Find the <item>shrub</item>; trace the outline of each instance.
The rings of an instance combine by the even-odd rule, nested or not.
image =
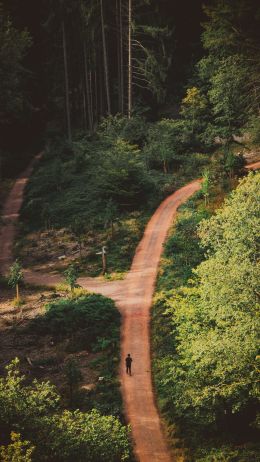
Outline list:
[[[2,462],[31,462],[32,458],[31,457],[35,449],[30,443],[29,441],[21,441],[21,435],[11,431],[10,440],[11,438],[11,443],[6,446],[0,446],[0,457]]]
[[[84,335],[86,346],[90,346],[100,337],[108,338],[113,337],[113,331],[116,338],[118,334],[120,322],[120,315],[112,300],[97,294],[89,294],[78,298],[69,298],[56,301],[46,305],[46,312],[44,316],[40,316],[33,321],[35,328],[39,330],[57,337],[76,334],[80,331],[84,330]]]
[[[18,366],[19,362],[16,358],[7,368],[7,378],[0,378],[0,426],[1,436],[7,440],[11,431],[15,430],[21,433],[23,439],[29,438],[32,446],[26,441],[20,440],[20,436],[13,436],[13,444],[0,449],[1,453],[6,458],[0,460],[8,462],[14,461],[29,462],[32,454],[32,460],[36,462],[69,462],[73,461],[82,462],[117,462],[130,461],[129,429],[121,424],[118,419],[112,416],[102,416],[95,409],[88,413],[83,413],[78,410],[71,412],[66,410],[62,412],[58,409],[60,398],[54,387],[47,382],[40,383],[36,380],[30,385],[25,385],[25,377],[20,375]],[[9,454],[18,456],[16,458],[8,458]],[[35,452],[31,451],[35,447]]]

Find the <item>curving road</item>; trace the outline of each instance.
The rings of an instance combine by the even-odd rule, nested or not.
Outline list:
[[[124,281],[105,282],[101,279],[85,278],[79,278],[79,285],[91,291],[113,298],[122,315],[120,378],[126,417],[132,428],[135,454],[140,462],[168,462],[172,460],[167,443],[162,431],[159,415],[155,404],[151,372],[150,343],[150,311],[160,258],[168,231],[176,214],[178,206],[183,203],[200,188],[201,180],[196,180],[181,188],[162,202],[148,223],[144,235],[137,248],[129,273]],[[24,175],[18,179],[6,202],[3,212],[3,218],[6,223],[2,228],[2,232],[0,236],[0,271],[5,272],[12,260],[12,248],[15,235],[15,228],[22,199],[23,190],[33,167],[31,164]],[[35,284],[52,286],[63,280],[59,276],[26,271],[25,276],[26,281]],[[128,352],[133,357],[132,376],[130,377],[125,373],[124,360]],[[254,169],[260,167],[260,162],[252,165]]]

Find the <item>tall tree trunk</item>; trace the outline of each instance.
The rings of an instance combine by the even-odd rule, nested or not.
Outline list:
[[[90,89],[89,82],[88,68],[87,57],[86,44],[85,39],[83,45],[84,63],[85,83],[86,88],[87,104],[88,119],[89,127],[90,132],[92,133],[93,129],[92,119],[91,106]]]
[[[94,80],[95,96],[95,127],[97,126],[99,117],[98,110],[98,92],[97,75],[97,70],[95,66],[94,76]]]
[[[93,51],[93,69],[94,67],[93,76],[93,111],[94,127],[96,130],[96,128],[98,121],[98,89],[97,76],[98,64],[97,57],[97,53],[95,45],[95,41],[96,37],[95,38],[95,33],[93,30],[92,37],[92,43],[94,44]]]
[[[86,103],[86,94],[85,89],[84,82],[81,82],[81,86],[82,100],[83,118],[83,129],[86,130],[87,126],[87,120]]]
[[[99,101],[100,107],[99,109],[100,117],[103,117],[104,113],[104,96],[103,79],[103,72],[102,59],[100,59],[99,64]]]
[[[121,89],[121,113],[124,114],[124,61],[123,50],[124,46],[123,41],[123,33],[122,6],[122,0],[119,0],[119,14],[120,42],[120,57],[121,73],[120,71],[121,83],[120,85]]]
[[[66,107],[67,125],[68,139],[70,143],[72,141],[71,128],[70,106],[69,93],[69,84],[68,71],[67,54],[66,37],[64,20],[62,20],[62,29],[63,49],[64,64],[65,84],[65,93]]]
[[[106,43],[105,28],[104,21],[103,4],[103,0],[100,0],[101,17],[102,37],[103,50],[104,68],[105,83],[107,102],[107,111],[108,115],[111,115],[111,104],[110,100],[109,81],[108,65],[107,58],[107,48]]]
[[[119,114],[121,111],[121,64],[120,59],[121,61],[120,48],[120,28],[119,9],[119,5],[118,0],[116,0],[116,29],[117,49],[117,63],[118,91],[118,110]]]
[[[123,32],[122,9],[122,0],[116,0],[116,15],[117,37],[117,54],[118,76],[118,112],[122,114],[124,113],[124,79],[123,56]]]
[[[89,74],[89,80],[90,96],[90,110],[91,118],[91,122],[92,132],[93,130],[93,118],[94,120],[93,113],[93,89],[92,80],[93,82],[92,76],[92,72],[90,69]]]
[[[132,110],[132,0],[128,0],[128,116],[129,120],[131,118]]]

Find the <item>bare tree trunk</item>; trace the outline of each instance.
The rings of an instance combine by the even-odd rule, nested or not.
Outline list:
[[[62,20],[62,28],[63,48],[64,65],[65,83],[65,91],[66,109],[67,123],[68,139],[70,143],[72,141],[71,130],[71,122],[70,111],[69,90],[69,84],[68,71],[67,54],[66,37],[64,20]]]
[[[93,100],[94,100],[93,104],[94,110],[93,108],[94,127],[95,128],[96,128],[98,121],[98,91],[97,74],[98,64],[97,59],[97,55],[95,46],[94,45],[93,52],[94,71],[93,74],[94,96]],[[93,42],[95,45],[95,34],[93,31]]]
[[[87,103],[88,119],[90,132],[94,131],[93,130],[92,118],[91,109],[91,105],[90,90],[89,83],[88,68],[87,59],[86,44],[85,39],[83,45],[84,62],[85,82],[87,99]]]
[[[107,102],[107,109],[108,115],[111,115],[111,104],[110,100],[109,81],[108,67],[107,56],[106,37],[105,34],[104,17],[103,10],[103,0],[100,0],[101,16],[102,37],[103,50],[104,66],[105,83]]]
[[[16,299],[18,303],[20,298],[19,291],[19,284],[16,284]]]
[[[103,68],[102,63],[100,60],[99,67],[99,93],[100,113],[100,117],[103,117],[104,113],[104,100],[103,102],[104,96],[103,79],[103,74],[102,76]]]
[[[118,111],[120,114],[121,110],[121,64],[120,45],[120,28],[119,9],[118,0],[116,0],[116,26],[117,46],[117,58],[118,84]]]
[[[92,79],[93,81],[92,76],[92,71],[89,71],[89,80],[90,96],[90,110],[91,118],[91,122],[92,132],[93,130],[93,118],[94,120],[93,113],[93,92]]]
[[[122,10],[122,0],[119,0],[119,11],[120,39],[120,59],[121,71],[120,73],[121,81],[120,85],[121,89],[121,113],[124,114],[124,66],[123,47],[123,29]]]
[[[132,110],[132,0],[128,0],[128,116],[129,120],[131,118]]]
[[[83,118],[83,129],[86,130],[87,126],[87,121],[86,104],[86,94],[83,81],[82,83],[81,81],[82,100]]]
[[[118,112],[122,114],[124,113],[124,77],[123,56],[123,49],[124,45],[123,40],[123,32],[122,9],[122,0],[116,0],[116,14],[117,36],[117,54],[118,76]]]
[[[98,110],[98,92],[97,75],[97,71],[95,67],[94,78],[95,95],[95,128],[97,125],[99,117]]]

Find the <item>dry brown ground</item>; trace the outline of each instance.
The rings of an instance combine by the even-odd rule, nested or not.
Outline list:
[[[0,294],[0,373],[4,373],[4,366],[17,356],[20,361],[21,372],[30,380],[34,378],[42,380],[48,380],[57,387],[64,399],[65,405],[69,398],[69,389],[66,383],[65,366],[68,360],[73,359],[76,361],[82,375],[82,380],[79,387],[86,392],[93,389],[98,381],[98,371],[92,367],[91,363],[99,357],[100,353],[93,353],[83,349],[74,353],[70,352],[71,339],[66,338],[61,341],[57,341],[49,335],[37,335],[32,328],[27,329],[31,320],[37,316],[43,314],[45,310],[44,305],[58,297],[67,295],[64,293],[55,293],[51,291],[23,288],[22,293],[23,304],[18,307],[14,306],[13,291],[8,289],[1,289]]]

